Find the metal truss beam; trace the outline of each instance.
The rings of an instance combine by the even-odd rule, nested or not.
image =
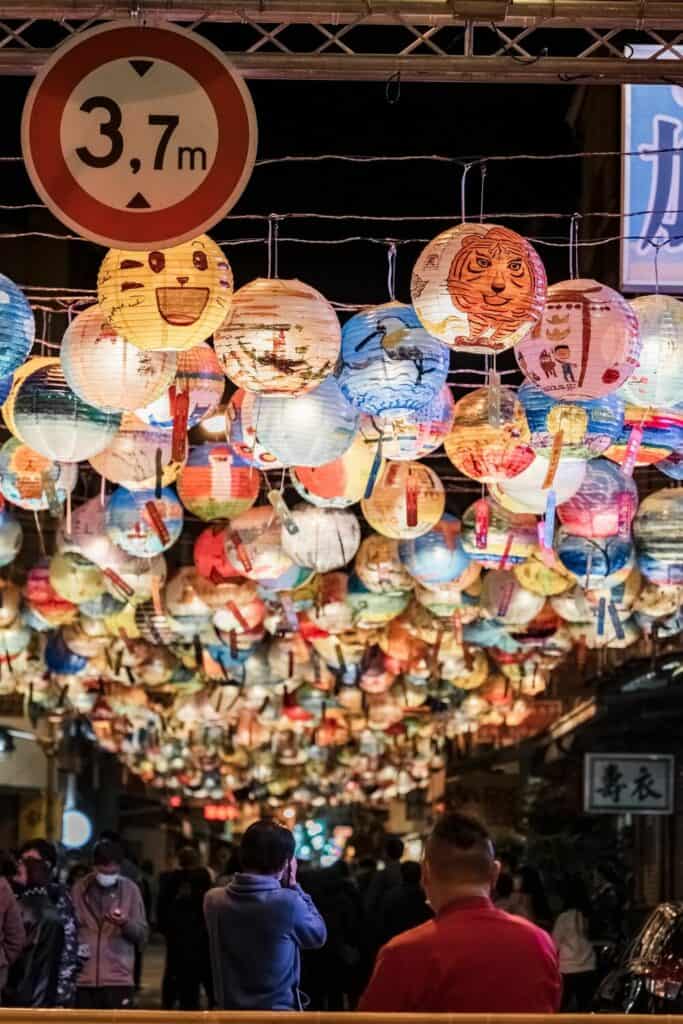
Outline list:
[[[39,69],[58,43],[101,21],[132,18],[150,23],[167,20],[187,25],[220,46],[247,78],[315,80],[384,80],[398,72],[405,81],[584,83],[589,84],[683,82],[683,0],[403,0],[243,0],[234,4],[221,0],[116,0],[98,5],[89,0],[68,0],[58,7],[43,0],[0,0],[0,74],[31,75]],[[637,43],[647,44],[656,51],[647,59],[633,57],[633,46]]]

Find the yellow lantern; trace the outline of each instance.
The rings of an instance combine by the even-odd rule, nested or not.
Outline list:
[[[376,593],[399,593],[411,591],[415,582],[400,560],[397,540],[374,533],[363,539],[357,554],[354,565],[355,571],[362,584],[369,590]]]
[[[233,283],[231,268],[221,249],[205,234],[196,239],[168,249],[150,252],[109,250],[101,265],[98,277],[98,301],[103,313],[113,328],[140,349],[163,350],[187,350],[206,340],[229,315],[232,301]]]
[[[402,462],[388,464],[381,479],[376,483],[371,497],[363,500],[361,506],[364,515],[369,524],[381,535],[396,539],[407,539],[427,533],[441,518],[445,509],[445,492],[440,479],[430,467],[416,462]]]
[[[445,438],[444,445],[449,460],[466,476],[487,483],[515,477],[531,465],[535,456],[530,444],[530,432],[523,408],[510,389],[483,387],[465,396],[456,403],[452,432]]]
[[[104,592],[105,584],[101,570],[76,552],[56,553],[52,558],[50,564],[50,582],[57,595],[74,604],[81,604],[98,596]]]
[[[323,381],[334,369],[340,350],[341,330],[337,316],[331,304],[315,289],[297,280],[267,279],[258,278],[235,292],[231,317],[216,332],[215,342],[216,352],[229,379],[248,391],[269,394],[298,394],[310,390]]]

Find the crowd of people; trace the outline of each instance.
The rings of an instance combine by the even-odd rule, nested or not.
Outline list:
[[[238,854],[216,871],[203,867],[194,847],[180,849],[176,868],[155,878],[150,865],[138,869],[128,860],[116,834],[106,833],[94,845],[90,865],[76,864],[60,882],[55,847],[41,838],[24,843],[14,859],[4,858],[0,875],[0,1004],[21,1007],[69,1007],[118,1010],[133,1006],[150,919],[166,943],[166,960],[161,992],[163,1009],[292,1010],[361,1010],[369,1012],[490,1012],[553,1013],[561,1008],[578,1012],[589,1010],[598,979],[597,946],[613,938],[622,921],[615,888],[605,874],[598,874],[591,899],[583,879],[569,876],[562,884],[562,912],[553,915],[538,871],[497,860],[491,838],[479,821],[452,813],[439,820],[427,840],[422,865],[405,859],[401,839],[388,838],[383,865],[368,857],[350,865],[345,859],[324,870],[300,870],[292,832],[271,819],[258,822],[245,831]]]

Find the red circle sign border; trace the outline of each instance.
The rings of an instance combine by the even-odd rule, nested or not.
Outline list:
[[[22,150],[27,171],[38,194],[61,221],[86,238],[109,247],[137,250],[169,247],[194,238],[218,222],[236,203],[250,178],[255,161],[257,144],[257,124],[253,101],[244,81],[214,45],[173,25],[137,27],[109,23],[84,32],[60,47],[32,84],[24,106],[21,127]],[[192,76],[206,92],[215,109],[220,132],[215,160],[205,180],[187,198],[165,209],[148,213],[123,211],[99,202],[79,185],[66,164],[61,149],[60,134],[62,114],[68,98],[80,80],[101,64],[118,59],[156,58],[172,62]],[[237,115],[228,128],[221,119],[221,111],[233,111],[237,106]]]

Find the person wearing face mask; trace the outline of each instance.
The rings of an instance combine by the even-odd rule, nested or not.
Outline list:
[[[27,842],[21,847],[13,882],[26,936],[25,947],[9,974],[7,1001],[12,1006],[32,1008],[67,1008],[73,1006],[76,990],[76,977],[79,969],[77,927],[72,901],[66,888],[55,880],[57,853],[53,844],[44,839],[35,839]]]
[[[73,899],[79,926],[80,954],[86,959],[78,978],[77,1007],[81,1009],[115,1010],[129,1008],[133,1006],[135,950],[142,947],[146,941],[148,929],[144,907],[139,888],[135,883],[121,874],[123,853],[118,844],[106,839],[96,843],[93,853],[93,872],[75,884],[73,890]]]

